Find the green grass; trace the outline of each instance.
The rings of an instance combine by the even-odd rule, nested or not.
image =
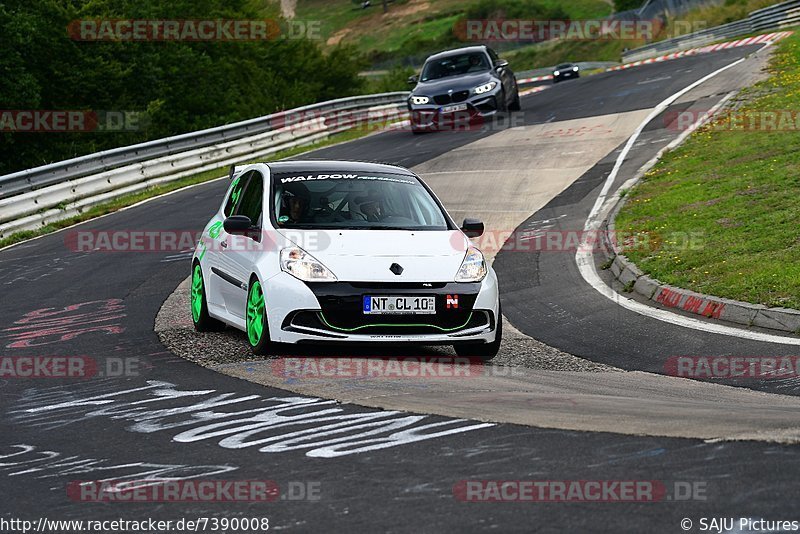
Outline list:
[[[645,271],[661,281],[700,292],[770,306],[800,308],[800,196],[800,123],[795,119],[792,129],[780,131],[756,131],[726,127],[724,122],[713,123],[694,133],[685,144],[665,156],[628,195],[628,200],[617,220],[617,231],[632,232],[658,246],[630,250],[625,253]],[[741,93],[737,112],[800,111],[800,33],[780,42],[770,65],[771,78]],[[686,237],[694,235],[694,246],[685,246]]]
[[[644,41],[596,40],[594,41],[564,41],[549,45],[535,45],[506,53],[502,56],[507,58],[516,71],[520,71],[551,66],[566,62],[595,61],[619,61],[624,47],[633,48],[643,45]]]
[[[340,36],[340,43],[356,45],[364,55],[376,61],[385,62],[391,59],[402,60],[410,56],[426,55],[447,47],[468,44],[459,41],[453,31],[456,24],[480,0],[404,0],[390,3],[388,14],[384,15],[379,0],[372,1],[373,6],[365,10],[353,3],[345,0],[299,0],[295,15],[300,20],[317,20],[321,22],[321,33],[325,44],[331,37]],[[603,18],[612,12],[611,6],[605,0],[541,0],[537,4],[543,9],[560,7],[573,19],[590,19]]]
[[[228,171],[227,167],[206,171],[171,182],[152,187],[142,191],[119,197],[93,207],[78,215],[52,223],[35,230],[28,230],[14,233],[0,240],[0,249],[32,238],[51,233],[60,229],[110,213],[114,212],[142,201],[151,198],[185,187],[209,181],[226,175]],[[376,130],[377,125],[370,129],[364,129],[360,128],[346,131],[333,135],[327,139],[310,145],[283,150],[270,157],[270,161],[283,159],[335,144],[359,138]],[[243,162],[243,164],[267,161],[263,158]]]

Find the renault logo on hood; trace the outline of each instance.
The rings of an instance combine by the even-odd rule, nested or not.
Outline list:
[[[396,275],[401,275],[403,271],[403,267],[396,263],[393,263],[390,267],[390,271],[394,273]]]

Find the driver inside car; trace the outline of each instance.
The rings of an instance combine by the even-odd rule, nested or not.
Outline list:
[[[474,54],[469,57],[469,67],[467,72],[476,72],[486,70],[486,66],[484,62],[483,56],[476,54]]]
[[[382,206],[382,199],[381,195],[374,191],[369,191],[367,195],[355,199],[359,211],[368,222],[380,222],[384,217]]]
[[[284,187],[282,195],[281,207],[280,211],[281,215],[278,220],[280,224],[305,222],[310,203],[310,194],[307,188],[302,184],[289,184]]]

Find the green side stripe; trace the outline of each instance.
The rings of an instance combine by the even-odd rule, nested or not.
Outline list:
[[[437,329],[444,332],[451,332],[465,327],[470,322],[472,315],[471,311],[465,323],[459,326],[451,328],[444,328],[436,325],[428,324],[379,324],[363,325],[352,328],[344,328],[331,325],[324,316],[323,312],[318,312],[318,314],[323,323],[330,328],[341,331],[351,332],[365,328],[378,327],[428,327]]]

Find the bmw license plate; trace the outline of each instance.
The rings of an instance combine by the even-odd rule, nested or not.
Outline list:
[[[455,105],[445,106],[440,109],[441,113],[451,113],[461,111],[463,111],[467,109],[467,104],[459,104]]]
[[[435,314],[435,296],[363,296],[363,314]]]

